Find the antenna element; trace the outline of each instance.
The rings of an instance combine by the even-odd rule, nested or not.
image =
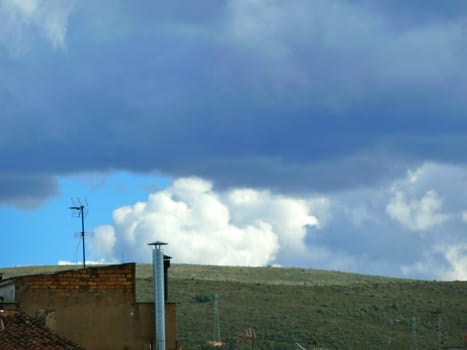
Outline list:
[[[83,264],[83,268],[86,268],[86,260],[85,239],[86,234],[85,230],[84,221],[84,217],[86,216],[88,211],[87,207],[88,205],[86,200],[84,200],[84,204],[80,199],[81,198],[73,199],[72,197],[72,201],[73,205],[68,208],[72,210],[73,210],[73,216],[76,217],[81,218],[81,228],[80,236],[82,240],[82,244]]]

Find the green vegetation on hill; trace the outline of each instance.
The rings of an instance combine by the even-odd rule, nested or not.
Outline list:
[[[255,328],[257,336],[255,345],[257,349],[296,349],[298,343],[307,348],[320,347],[332,349],[411,349],[415,340],[418,349],[438,349],[439,338],[444,346],[462,346],[463,335],[467,330],[467,282],[437,282],[419,281],[306,269],[288,268],[264,268],[173,265],[169,271],[169,301],[177,302],[177,318],[178,336],[185,349],[204,349],[213,332],[213,307],[209,297],[216,292],[219,296],[219,307],[222,338],[228,349],[251,349],[252,343],[239,337],[246,329]],[[150,265],[137,265],[138,299],[144,301],[151,301],[152,271]],[[416,323],[414,332],[413,317]]]
[[[221,335],[227,349],[252,349],[252,343],[241,339],[240,335],[248,328],[256,329],[256,349],[297,349],[296,342],[309,349],[321,347],[331,349],[412,349],[415,341],[418,349],[439,349],[439,339],[443,346],[463,346],[463,335],[467,330],[467,282],[434,282],[408,280],[306,269],[230,267],[182,265],[174,264],[169,270],[169,301],[177,303],[177,323],[178,337],[185,350],[207,348],[207,341],[213,337],[213,308],[211,296],[216,292],[219,296],[219,304]],[[137,265],[137,301],[152,301],[152,265]],[[16,275],[53,271],[70,267],[39,267],[35,268],[1,269],[6,278]],[[412,322],[414,317],[416,322],[415,329]]]

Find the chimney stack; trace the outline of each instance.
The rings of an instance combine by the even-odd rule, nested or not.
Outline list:
[[[164,253],[161,247],[168,244],[160,241],[156,241],[148,244],[154,246],[153,253],[153,270],[154,292],[155,318],[155,350],[165,350],[166,346],[165,335],[165,297],[164,288],[165,284],[164,279]]]

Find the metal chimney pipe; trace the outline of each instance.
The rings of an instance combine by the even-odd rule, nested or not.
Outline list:
[[[153,256],[153,270],[154,292],[155,316],[155,350],[166,350],[165,329],[165,306],[164,283],[164,253],[161,246],[168,244],[160,241],[156,241],[147,245],[154,245]]]

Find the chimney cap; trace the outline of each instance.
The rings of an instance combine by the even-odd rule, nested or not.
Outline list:
[[[159,247],[164,245],[168,245],[168,243],[160,241],[155,241],[151,243],[148,243],[148,245],[152,245],[156,247]]]

